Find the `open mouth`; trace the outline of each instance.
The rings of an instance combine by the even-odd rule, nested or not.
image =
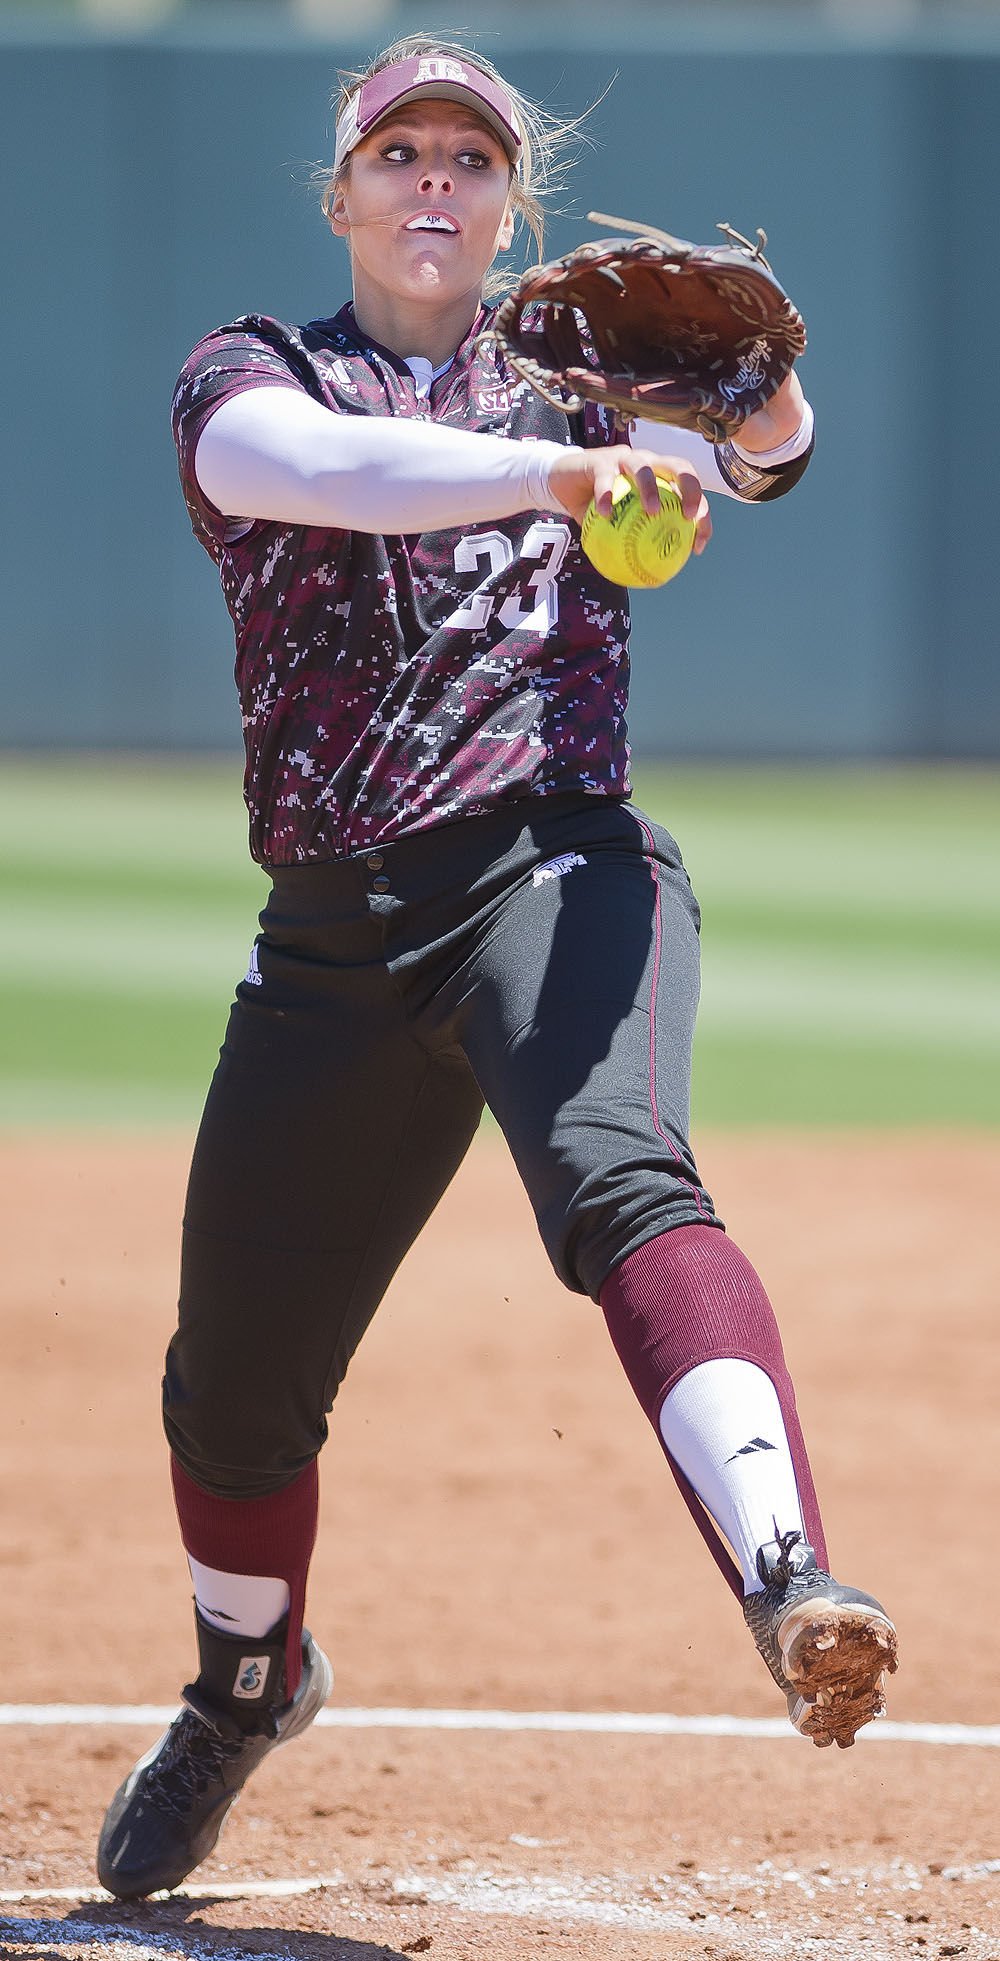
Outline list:
[[[408,222],[405,228],[408,232],[433,232],[457,235],[458,226],[444,214],[432,211],[419,214]]]

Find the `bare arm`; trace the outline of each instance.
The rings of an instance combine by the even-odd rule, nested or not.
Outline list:
[[[804,450],[811,438],[811,419],[806,416],[807,404],[798,378],[793,369],[767,405],[748,418],[735,439],[736,450],[751,455],[772,452],[793,443],[803,427],[804,421],[809,420],[809,432],[802,444]]]

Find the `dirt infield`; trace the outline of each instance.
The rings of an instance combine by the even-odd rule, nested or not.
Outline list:
[[[902,1660],[889,1707],[891,1724],[980,1726],[979,1743],[882,1733],[848,1753],[818,1753],[792,1735],[645,1735],[559,1730],[325,1726],[267,1764],[247,1791],[193,1896],[123,1910],[95,1889],[92,1846],[109,1793],[156,1728],[101,1722],[5,1723],[0,1736],[0,1955],[64,1961],[224,1961],[247,1954],[311,1961],[563,1955],[756,1961],[771,1956],[1000,1958],[1000,1752],[980,1730],[1000,1718],[995,1639],[999,1255],[996,1231],[998,1136],[703,1137],[701,1166],[731,1230],[766,1277],[783,1327],[837,1571],[882,1596],[899,1622]],[[599,1314],[552,1279],[503,1146],[484,1135],[398,1279],[353,1368],[323,1461],[322,1520],[308,1618],[335,1661],[339,1709],[641,1712],[774,1718],[782,1708],[615,1363]],[[192,1660],[189,1590],[173,1522],[157,1412],[160,1363],[176,1293],[176,1237],[189,1141],[81,1137],[0,1142],[7,1220],[0,1280],[3,1700],[9,1704],[172,1704]]]

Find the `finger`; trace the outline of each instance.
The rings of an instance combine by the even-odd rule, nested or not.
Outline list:
[[[675,474],[675,482],[681,497],[684,516],[690,521],[698,520],[703,510],[708,512],[701,484],[696,475],[687,468],[683,468]]]
[[[659,480],[656,471],[649,465],[640,465],[633,476],[633,480],[645,512],[652,516],[658,515],[661,509]]]
[[[601,481],[595,476],[593,491],[593,499],[597,513],[603,517],[609,517],[613,509],[613,495],[614,477],[605,477]]]
[[[612,514],[614,486],[621,474],[632,476],[630,460],[624,461],[605,451],[595,461],[593,480],[593,498],[598,514],[606,518]]]
[[[712,535],[712,521],[707,500],[702,497],[697,517],[697,524],[692,549],[694,555],[699,556],[705,549]]]
[[[698,478],[687,463],[681,458],[669,457],[652,457],[643,460],[648,460],[656,478],[673,485],[680,494],[684,516],[691,521],[696,520],[703,498],[702,487]],[[649,505],[644,497],[644,508],[654,513],[658,508],[658,502]]]
[[[649,515],[658,515],[660,508],[658,477],[663,473],[653,467],[653,458],[627,449],[616,454],[614,476],[624,475],[636,490],[644,511]]]

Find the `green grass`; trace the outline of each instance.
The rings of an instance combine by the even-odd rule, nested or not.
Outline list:
[[[640,770],[635,794],[677,835],[703,909],[703,993],[696,1052],[694,1096],[696,1122],[782,1122],[878,1125],[997,1123],[1000,1118],[1000,882],[996,864],[1000,826],[1000,772],[960,767],[934,768]]]
[[[48,761],[6,758],[0,766],[0,899],[5,927],[0,935],[0,1122],[16,1125],[57,1122],[134,1125],[195,1122],[223,1033],[231,990],[244,972],[267,882],[248,859],[238,763],[123,761],[104,758]]]
[[[703,908],[704,987],[695,1066],[695,1122],[723,1124],[996,1125],[1000,1118],[1000,772],[982,769],[760,769],[679,767],[639,770],[636,799],[677,836]],[[222,1035],[231,988],[242,975],[267,883],[247,859],[238,763],[5,758],[0,766],[0,1123],[194,1123]]]

